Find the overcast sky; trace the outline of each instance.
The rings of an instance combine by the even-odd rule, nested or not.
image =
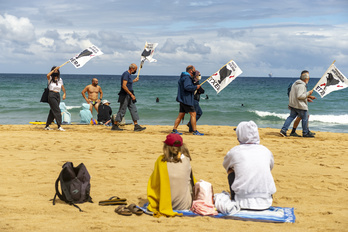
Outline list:
[[[296,0],[286,1],[272,0],[256,1],[242,0],[237,1],[231,0],[155,0],[151,1],[137,0],[101,0],[97,1],[83,0],[62,0],[58,1],[46,0],[0,0],[0,73],[47,73],[53,65],[60,65],[92,44],[98,46],[105,54],[91,60],[83,68],[75,69],[70,63],[64,66],[60,72],[75,74],[120,74],[127,69],[130,63],[140,64],[140,56],[146,41],[159,43],[154,55],[158,62],[145,64],[140,74],[153,75],[179,75],[187,65],[193,64],[204,76],[210,76],[230,60],[233,59],[243,71],[243,76],[267,76],[271,71],[275,77],[298,77],[301,71],[305,69],[309,70],[312,77],[321,77],[333,61],[343,74],[348,78],[348,0]]]

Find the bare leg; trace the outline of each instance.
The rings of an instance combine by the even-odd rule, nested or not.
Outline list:
[[[101,102],[97,103],[94,105],[95,110],[96,108],[97,113],[99,113],[98,110],[100,103]]]
[[[175,121],[173,129],[177,130],[175,129],[177,129],[179,124],[180,124],[180,121],[184,118],[185,114],[185,113],[180,112],[178,116]]]
[[[196,112],[189,112],[189,113],[191,117],[190,120],[191,118],[191,122],[192,130],[195,132],[197,130],[196,125]]]

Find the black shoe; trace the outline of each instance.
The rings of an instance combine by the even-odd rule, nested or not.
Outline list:
[[[122,129],[117,125],[113,124],[111,130],[119,131],[123,131],[123,129]]]
[[[310,131],[309,130],[308,134],[313,135],[317,134],[315,133],[314,133]]]
[[[312,138],[316,137],[312,134],[308,133],[307,134],[303,134],[303,137]]]
[[[290,132],[290,136],[297,137],[302,137],[295,132],[291,133]]]
[[[286,137],[287,137],[286,132],[287,131],[281,130],[280,133],[281,136]]]
[[[146,127],[142,127],[138,124],[137,123],[134,127],[134,131],[142,131],[146,129]]]

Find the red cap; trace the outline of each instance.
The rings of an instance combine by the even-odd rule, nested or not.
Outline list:
[[[182,137],[178,134],[170,133],[172,134],[167,135],[166,140],[165,139],[164,143],[170,146],[181,147],[183,145],[183,141]]]

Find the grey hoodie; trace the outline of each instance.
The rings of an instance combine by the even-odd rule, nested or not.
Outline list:
[[[310,95],[308,91],[307,93],[306,83],[305,82],[301,80],[298,80],[292,85],[291,90],[289,96],[289,106],[296,109],[304,110],[308,110],[308,106],[307,97]]]

